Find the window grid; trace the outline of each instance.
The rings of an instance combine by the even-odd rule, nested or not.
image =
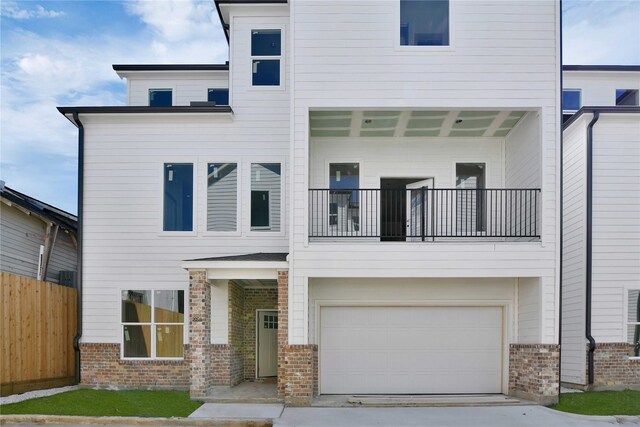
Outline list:
[[[282,87],[282,47],[282,29],[251,29],[251,78],[253,87]],[[279,44],[280,47],[278,53],[268,53],[256,54],[254,51],[254,47],[253,36],[262,32],[266,33],[270,32],[277,33],[280,39]],[[275,67],[277,62],[277,81],[275,80],[263,82],[257,81],[256,77],[259,72],[260,66],[267,66]]]

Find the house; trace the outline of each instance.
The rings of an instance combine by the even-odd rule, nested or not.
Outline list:
[[[640,191],[640,110],[638,99],[640,88],[640,66],[564,66],[563,110],[567,118],[563,126],[563,179],[562,326],[562,381],[573,388],[623,388],[640,385]]]
[[[289,405],[308,405],[317,394],[503,393],[547,403],[558,400],[559,384],[560,63],[559,1],[432,1],[388,0],[364,4],[359,1],[216,0],[216,4],[230,48],[227,65],[114,65],[114,70],[127,81],[127,106],[58,108],[79,130],[83,233],[81,383],[97,386],[186,388],[193,397],[206,397],[214,387],[277,377],[277,395]]]
[[[75,282],[75,275],[77,264],[77,220],[76,216],[6,186],[4,181],[0,181],[0,252],[0,271],[45,281],[73,286]]]

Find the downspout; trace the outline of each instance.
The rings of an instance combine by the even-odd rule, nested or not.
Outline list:
[[[73,345],[75,352],[75,374],[77,383],[81,382],[80,355],[80,340],[82,336],[82,270],[83,224],[83,193],[84,159],[84,127],[79,118],[78,112],[74,111],[72,115],[75,123],[78,128],[78,175],[77,210],[77,271],[76,278],[77,300],[77,332],[73,340]]]
[[[563,216],[564,212],[564,200],[563,196],[564,176],[564,161],[563,138],[563,113],[562,102],[563,80],[563,43],[562,30],[563,26],[562,11],[562,0],[559,0],[559,41],[560,77],[559,81],[560,99],[560,111],[559,118],[560,122],[559,143],[559,157],[560,161],[559,178],[559,196],[560,200],[559,207],[559,257],[558,288],[559,286],[558,299],[558,341],[559,349],[558,372],[558,379],[560,385],[562,382],[562,345],[563,285],[563,246],[564,242],[563,233],[564,220]]]
[[[586,209],[587,213],[586,260],[586,308],[585,331],[586,338],[589,342],[588,347],[588,385],[594,384],[594,353],[596,348],[596,344],[595,340],[591,334],[592,300],[592,233],[593,225],[592,221],[593,207],[593,184],[592,180],[593,168],[593,127],[599,119],[599,111],[594,111],[593,118],[587,128],[587,146],[586,185],[587,194]]]

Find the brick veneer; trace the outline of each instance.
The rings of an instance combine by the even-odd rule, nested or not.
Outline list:
[[[270,287],[265,289],[244,289],[244,312],[243,316],[244,332],[244,379],[254,379],[256,375],[256,309],[277,309],[278,301],[278,290]]]
[[[517,396],[544,404],[550,404],[558,402],[559,388],[559,346],[551,344],[511,344],[509,350],[509,391],[511,395]]]
[[[212,372],[211,353],[211,290],[206,278],[206,272],[202,270],[190,270],[189,275],[189,340],[191,365],[190,374],[190,397],[203,397],[208,395],[211,385]]]
[[[225,384],[233,386],[241,382],[244,378],[244,324],[243,320],[244,310],[244,289],[239,285],[233,281],[229,281],[228,286],[228,323],[229,327],[228,334],[229,352],[228,350],[229,362],[229,383]]]
[[[80,347],[81,359],[81,384],[99,387],[144,388],[163,389],[189,389],[190,382],[189,357],[190,350],[189,345],[185,345],[185,358],[181,360],[123,360],[120,356],[120,344],[114,343],[81,343]]]
[[[278,299],[277,303],[278,313],[278,354],[277,361],[278,365],[277,370],[277,374],[278,378],[277,383],[277,392],[279,398],[285,398],[285,348],[288,343],[288,271],[278,271],[277,283],[278,285]]]
[[[625,343],[597,343],[594,355],[594,388],[620,388],[618,386],[640,386],[640,360],[636,359],[628,359],[631,352],[631,344]]]
[[[314,352],[317,354],[317,345],[287,345],[284,349],[284,369],[285,389],[284,394],[285,404],[292,406],[309,406],[314,393],[314,376],[316,372]]]

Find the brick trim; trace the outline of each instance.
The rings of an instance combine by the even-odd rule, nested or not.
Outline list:
[[[510,344],[509,349],[509,394],[538,402],[545,405],[557,403],[559,394],[559,376],[560,346],[555,344]]]
[[[602,389],[609,389],[623,388],[627,386],[640,386],[640,359],[630,359],[632,345],[624,342],[616,343],[597,343],[594,355],[594,383],[593,388]]]

